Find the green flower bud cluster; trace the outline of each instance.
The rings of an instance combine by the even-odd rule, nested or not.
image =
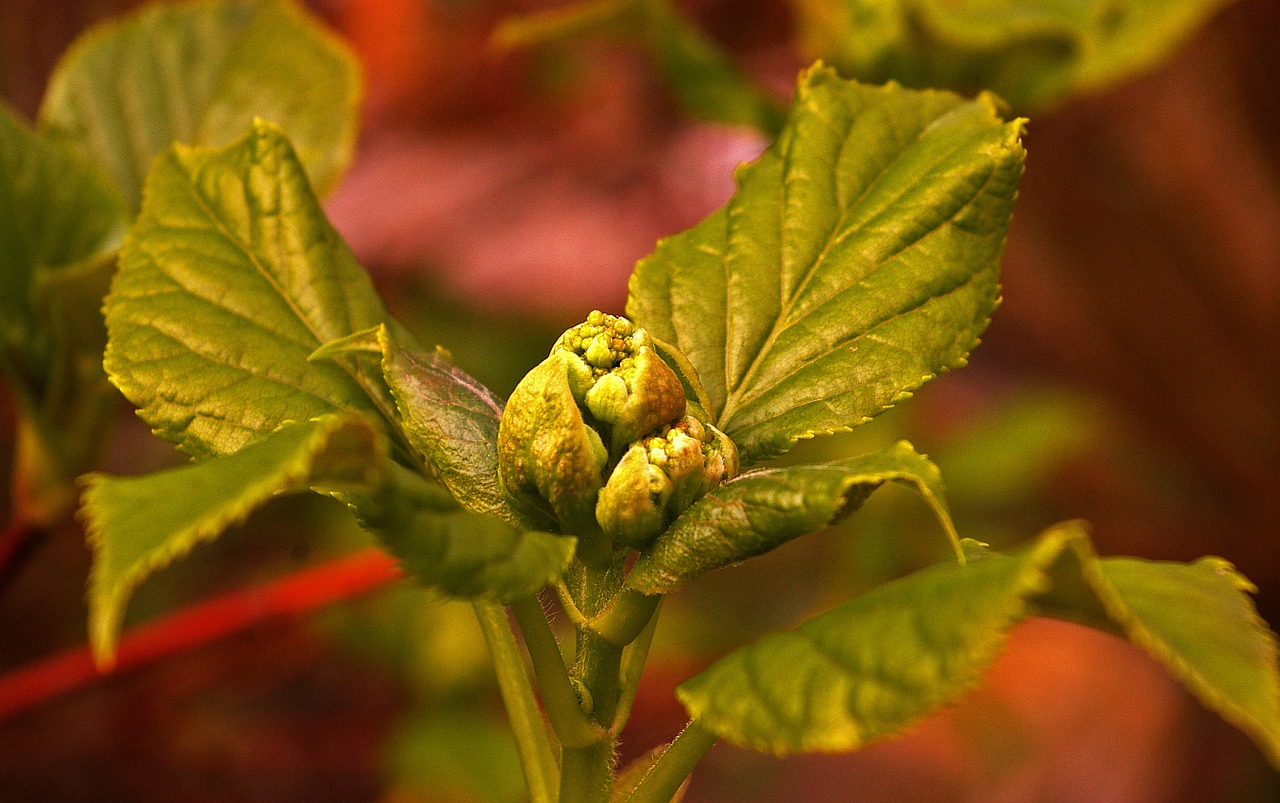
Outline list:
[[[575,400],[609,435],[610,451],[615,457],[631,442],[684,415],[686,404],[683,389],[678,378],[657,353],[646,330],[636,327],[626,318],[608,315],[597,310],[592,312],[585,322],[566,331],[552,348],[552,354],[562,354],[569,373],[569,384]]]
[[[736,448],[722,432],[688,415],[683,384],[659,354],[650,335],[626,319],[595,311],[581,324],[563,333],[547,358],[519,383],[503,413],[498,439],[500,483],[515,508],[541,527],[553,522],[564,531],[588,540],[604,535],[609,541],[642,549],[688,505],[737,471]]]
[[[737,452],[731,441],[720,431],[686,415],[678,423],[663,426],[658,433],[633,442],[610,475],[598,498],[596,517],[606,535],[613,541],[640,549],[645,547],[685,509],[703,495],[737,473]]]

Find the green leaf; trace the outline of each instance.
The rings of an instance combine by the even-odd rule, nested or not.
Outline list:
[[[1009,558],[974,548],[974,559],[964,565],[942,564],[889,583],[814,618],[789,633],[774,634],[729,655],[676,689],[681,701],[700,725],[741,746],[777,753],[846,750],[894,736],[976,686],[1016,624],[1037,611],[1091,623],[1125,635],[1172,671],[1201,701],[1250,733],[1274,764],[1280,765],[1280,677],[1277,673],[1275,638],[1260,620],[1245,592],[1249,584],[1217,558],[1186,565],[1096,558],[1079,523],[1052,528],[1021,554]]]
[[[588,0],[579,4],[505,19],[494,33],[493,41],[498,47],[513,48],[544,45],[589,35],[605,35],[639,40],[648,49],[682,109],[692,116],[709,122],[749,126],[773,135],[781,128],[784,116],[782,106],[752,81],[717,43],[708,37],[670,0]]]
[[[878,453],[824,465],[766,469],[745,474],[717,488],[686,510],[636,561],[626,581],[628,587],[645,594],[668,593],[711,570],[730,565],[771,550],[795,538],[817,532],[856,510],[883,482],[896,481],[915,487],[932,507],[960,555],[960,544],[946,507],[941,476],[936,466],[905,441]]]
[[[318,487],[330,492],[370,491],[380,485],[386,461],[385,444],[378,430],[361,416],[327,416],[306,422],[288,424],[256,444],[230,456],[144,476],[123,478],[94,474],[86,476],[82,510],[93,555],[89,592],[91,643],[99,666],[111,666],[128,598],[145,578],[189,553],[197,544],[212,540],[278,494]]]
[[[1052,104],[1073,93],[1099,90],[1162,61],[1224,4],[1224,0],[889,0],[795,0],[800,45],[811,57],[829,59],[846,75],[875,83],[893,79],[915,87],[942,86],[962,91],[994,90],[1019,109],[1031,110]]]
[[[1256,587],[1222,558],[1206,557],[1188,564],[1128,558],[1105,558],[1092,565],[1086,562],[1082,573],[1110,621],[1106,625],[1090,622],[1095,603],[1077,596],[1065,611],[1060,601],[1037,600],[1045,613],[1120,632],[1162,664],[1205,706],[1252,737],[1274,765],[1280,768],[1280,679],[1276,672],[1277,648],[1275,638],[1245,592],[1256,593]]]
[[[441,350],[425,351],[403,335],[382,326],[378,333],[384,376],[395,399],[407,440],[432,468],[454,497],[468,510],[492,515],[516,525],[521,522],[507,503],[498,481],[497,436],[503,407],[501,402],[492,392],[454,365]]]
[[[35,134],[15,112],[0,102],[0,322],[0,347],[27,346],[41,326],[31,307],[33,289],[39,272],[56,269],[88,258],[113,247],[123,232],[121,200],[88,162],[60,142]],[[91,306],[96,310],[101,298]]]
[[[389,551],[403,563],[405,569],[420,582],[455,596],[492,598],[504,602],[534,593],[561,579],[573,558],[576,539],[540,531],[525,530],[489,515],[461,509],[446,490],[394,465],[390,481],[376,498],[353,500],[353,509],[362,526],[376,534]]]
[[[750,126],[770,135],[776,134],[781,129],[785,116],[783,106],[759,87],[739,68],[716,42],[708,37],[669,0],[640,0],[639,9],[649,47],[680,107],[689,115],[709,122]]]
[[[307,360],[322,345],[387,321],[386,313],[367,276],[325,217],[293,149],[277,127],[260,121],[239,141],[221,149],[175,146],[158,158],[149,176],[141,215],[125,242],[120,265],[105,306],[108,340],[105,362],[108,375],[156,432],[197,458],[232,453],[289,420],[304,420],[340,410],[360,410],[395,420],[395,409],[377,361],[352,356],[333,362]]]
[[[53,73],[41,112],[42,121],[68,135],[105,168],[122,190],[131,208],[138,208],[144,177],[153,158],[174,142],[221,147],[239,136],[257,116],[284,126],[293,137],[308,171],[321,191],[333,186],[349,160],[354,143],[360,86],[359,66],[345,44],[288,0],[210,0],[172,5],[155,4],[121,20],[100,26],[69,49]]]
[[[948,93],[908,91],[897,86],[871,87],[845,81],[820,64],[802,75],[787,126],[776,143],[758,161],[738,171],[739,190],[726,206],[692,229],[661,242],[654,254],[639,263],[631,281],[628,314],[657,337],[675,344],[696,367],[710,399],[717,426],[737,442],[745,466],[783,453],[800,438],[846,430],[895,404],[938,373],[964,364],[996,304],[998,269],[1024,156],[1019,139],[1022,121],[1002,122],[990,97],[969,101]]]

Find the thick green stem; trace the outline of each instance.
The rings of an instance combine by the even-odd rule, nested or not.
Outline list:
[[[513,730],[522,767],[529,789],[531,803],[556,803],[555,791],[559,784],[559,773],[551,743],[538,706],[535,694],[504,609],[496,603],[477,600],[472,604],[492,658],[500,690]]]
[[[623,648],[601,637],[588,627],[581,625],[576,629],[576,651],[573,675],[582,685],[590,699],[589,719],[605,732],[601,739],[592,744],[578,747],[565,747],[562,753],[561,803],[608,803],[613,783],[616,733],[611,732],[620,697],[621,660]],[[596,616],[612,602],[621,586],[622,576],[620,557],[615,559],[611,566],[603,570],[583,566],[569,584],[576,607],[588,617]]]
[[[695,722],[690,722],[660,756],[631,794],[626,799],[626,803],[669,803],[717,739],[716,735],[704,729]]]
[[[606,736],[603,728],[591,721],[583,710],[568,674],[563,658],[540,602],[536,597],[530,596],[512,601],[511,607],[522,632],[550,723],[561,744],[567,747],[585,747],[596,743]]]

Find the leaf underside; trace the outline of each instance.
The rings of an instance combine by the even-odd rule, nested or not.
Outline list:
[[[134,210],[140,203],[143,183],[152,159],[174,142],[220,147],[239,137],[257,116],[286,127],[318,188],[332,187],[349,160],[354,142],[360,85],[358,62],[340,40],[287,0],[204,1],[172,5],[155,4],[121,20],[99,26],[67,52],[53,73],[41,112],[41,121],[73,140],[111,175]]]
[[[99,665],[110,665],[129,596],[145,578],[190,552],[199,543],[210,541],[280,493],[303,490],[315,486],[342,492],[369,491],[381,482],[386,447],[378,430],[360,416],[330,416],[303,423],[291,423],[235,455],[138,477],[113,477],[95,473],[86,476],[82,512],[94,557],[89,589],[91,643]]]
[[[197,458],[233,453],[288,420],[303,420],[350,409],[394,419],[394,406],[376,360],[307,361],[308,356],[322,345],[384,322],[387,315],[367,275],[326,219],[290,143],[276,126],[258,121],[244,138],[222,149],[173,147],[158,158],[149,176],[142,212],[125,242],[118,271],[104,306],[109,337],[104,364],[108,374],[155,432]]]
[[[914,486],[931,506],[958,550],[960,545],[946,506],[940,473],[935,465],[904,441],[878,453],[828,464],[769,469],[748,473],[718,487],[689,508],[638,557],[627,579],[627,587],[645,594],[668,593],[710,571],[765,553],[793,539],[819,531],[860,507],[867,497],[884,482],[895,481]]]
[[[1066,524],[1050,530],[1020,555],[1008,557],[976,549],[967,565],[942,564],[885,585],[814,618],[790,632],[771,635],[724,658],[676,689],[681,701],[699,723],[737,745],[774,753],[849,750],[895,735],[974,688],[1002,648],[1012,627],[1030,615],[1042,613],[1088,623],[1124,635],[1162,664],[1203,703],[1252,736],[1273,763],[1280,766],[1280,678],[1276,670],[1276,638],[1262,623],[1245,591],[1252,587],[1224,561],[1210,557],[1191,564],[1096,558],[1080,524]]]
[[[1002,122],[990,97],[967,101],[953,94],[851,84],[819,64],[802,75],[787,124],[775,145],[738,173],[738,191],[727,205],[694,228],[661,242],[653,255],[639,262],[631,281],[628,314],[656,336],[677,346],[697,369],[718,427],[734,438],[746,466],[783,453],[798,439],[848,429],[887,409],[940,372],[963,365],[997,303],[999,262],[1022,169],[1021,121]]]

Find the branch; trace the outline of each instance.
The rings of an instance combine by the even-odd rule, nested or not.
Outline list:
[[[240,590],[190,606],[132,629],[121,641],[113,674],[117,675],[231,635],[273,618],[297,617],[334,602],[360,595],[404,576],[392,558],[380,549],[371,548],[292,573],[262,586]],[[0,720],[97,682],[102,676],[95,667],[89,647],[80,647],[0,676]]]

